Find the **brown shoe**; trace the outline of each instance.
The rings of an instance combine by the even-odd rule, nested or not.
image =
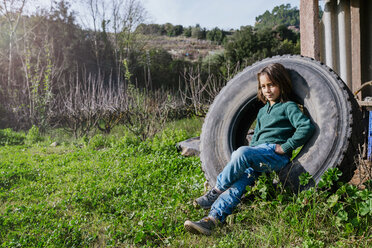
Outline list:
[[[185,221],[184,226],[186,230],[190,232],[195,234],[199,234],[208,235],[208,236],[212,234],[212,230],[216,227],[217,223],[215,219],[213,217],[207,216],[209,217],[205,217],[201,220],[196,222],[188,221],[190,220]]]
[[[220,193],[214,188],[210,190],[207,193],[200,197],[194,200],[193,204],[196,208],[200,207],[204,209],[210,209],[213,204],[219,196],[222,193]]]

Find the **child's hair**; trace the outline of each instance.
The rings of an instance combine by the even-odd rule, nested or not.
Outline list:
[[[265,97],[262,92],[260,81],[260,76],[262,75],[266,75],[274,85],[279,87],[280,91],[280,102],[284,102],[288,101],[292,91],[292,85],[290,77],[288,72],[284,66],[278,63],[274,63],[268,65],[263,68],[257,73],[258,85],[258,91],[257,96],[259,100],[266,104],[267,103],[267,99]]]

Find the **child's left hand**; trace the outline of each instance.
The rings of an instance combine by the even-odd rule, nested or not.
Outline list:
[[[281,145],[277,144],[276,143],[275,151],[277,154],[284,155],[285,153],[282,148]]]

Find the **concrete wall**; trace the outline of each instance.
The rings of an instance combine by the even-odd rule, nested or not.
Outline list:
[[[350,0],[325,0],[324,13],[320,26],[321,32],[321,60],[339,74],[343,81],[348,85],[350,89],[352,88],[351,63],[352,56],[351,55],[351,29],[350,6]]]
[[[323,17],[320,23],[320,60],[336,71],[353,92],[365,82],[372,80],[372,1],[368,0],[325,0]],[[372,96],[372,87],[364,89],[361,97]]]

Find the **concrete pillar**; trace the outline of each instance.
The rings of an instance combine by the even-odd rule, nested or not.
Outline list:
[[[337,12],[338,44],[339,68],[339,74],[340,76],[348,86],[352,90],[351,77],[351,51],[350,46],[351,42],[350,21],[350,5],[349,0],[337,0]]]
[[[319,4],[318,0],[301,0],[300,5],[300,26],[301,34],[300,32],[301,42],[301,54],[305,56],[311,57],[317,60],[320,60],[320,52],[319,29],[319,9],[318,4]]]
[[[360,24],[361,26],[360,15],[360,0],[351,0],[350,4],[351,20],[351,41],[352,63],[352,91],[354,92],[362,85],[361,78],[361,29]],[[358,94],[359,99],[361,99],[361,93]]]
[[[334,4],[335,2],[331,0],[326,0],[325,3],[324,7],[324,11],[322,19],[323,19],[324,31],[323,44],[324,42],[324,62],[331,68],[335,70],[337,70],[336,65],[336,55],[334,38],[336,35],[335,33],[336,29],[334,28],[335,24],[334,16],[335,10],[335,6]]]

